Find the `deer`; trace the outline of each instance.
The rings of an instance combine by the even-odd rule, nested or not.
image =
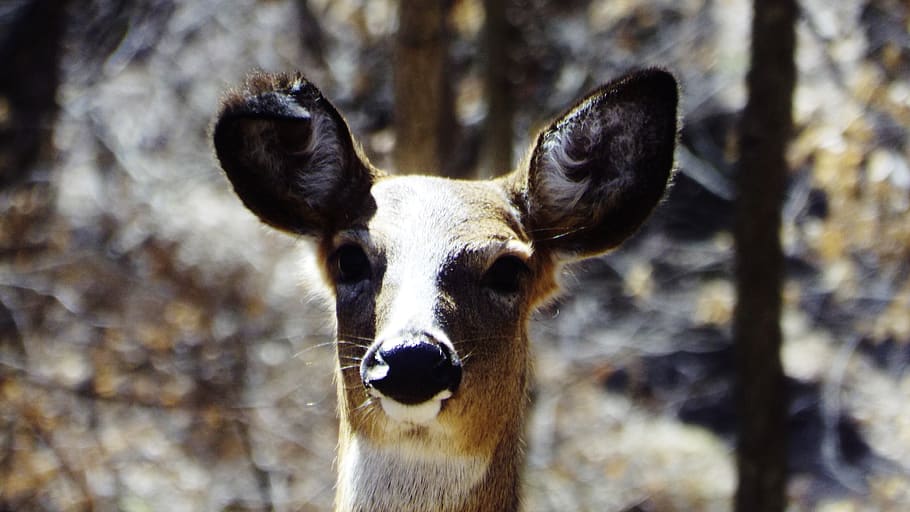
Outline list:
[[[339,512],[460,511],[519,511],[525,421],[530,406],[531,358],[527,324],[533,312],[557,293],[563,265],[609,252],[635,233],[663,198],[674,173],[674,156],[679,130],[677,81],[669,71],[646,67],[599,86],[540,131],[520,167],[508,174],[487,180],[458,180],[425,175],[396,175],[374,168],[354,138],[343,116],[304,75],[255,73],[223,97],[212,133],[216,157],[242,203],[264,223],[283,232],[311,241],[321,277],[335,304],[335,374],[339,431],[334,509]]]

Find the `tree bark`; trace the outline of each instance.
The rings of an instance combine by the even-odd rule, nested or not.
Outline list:
[[[785,155],[792,128],[792,96],[796,78],[794,59],[797,6],[794,0],[754,0],[754,15],[752,27],[751,68],[747,76],[748,100],[741,118],[737,213],[735,221],[737,298],[733,329],[736,347],[737,384],[736,388],[739,424],[737,458],[739,478],[735,501],[737,512],[777,512],[786,509],[787,449],[787,418],[788,400],[780,354],[782,338],[780,324],[783,259],[779,236],[781,211],[788,171]]]
[[[446,173],[446,164],[449,160],[447,150],[451,147],[454,136],[454,103],[450,81],[447,75],[448,65],[448,35],[447,17],[450,3],[446,0],[401,0],[399,6],[399,26],[395,44],[395,71],[394,76],[396,144],[394,158],[398,174],[421,173]]]
[[[486,16],[482,42],[485,55],[484,72],[485,92],[488,106],[481,146],[479,173],[482,177],[489,177],[510,172],[513,158],[513,129],[514,111],[511,75],[514,70],[514,66],[511,52],[517,29],[509,20],[507,10],[508,0],[484,0],[485,16]]]
[[[0,189],[28,181],[35,165],[41,158],[48,158],[51,152],[53,128],[57,112],[56,92],[60,79],[59,63],[65,26],[66,0],[30,0],[10,9],[6,14],[10,19],[1,20],[9,29],[4,35],[0,35],[0,61],[5,69],[0,75]]]

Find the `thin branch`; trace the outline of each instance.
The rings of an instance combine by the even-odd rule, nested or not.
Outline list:
[[[30,418],[24,418],[28,422],[28,426],[37,436],[51,451],[57,460],[64,475],[77,486],[87,503],[82,510],[90,512],[95,510],[95,497],[87,480],[84,471],[77,470],[69,461],[67,456],[54,440],[53,433],[48,430],[43,426],[41,421],[36,421]]]

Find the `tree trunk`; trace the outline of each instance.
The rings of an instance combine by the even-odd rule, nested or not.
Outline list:
[[[482,139],[479,171],[480,177],[489,177],[510,172],[512,166],[513,152],[513,125],[514,111],[511,75],[514,70],[514,66],[511,52],[517,29],[508,19],[507,6],[510,0],[484,0],[485,15],[486,17],[482,43],[485,56],[484,70],[485,93],[487,98],[488,110]]]
[[[736,501],[736,512],[777,512],[786,509],[787,437],[786,425],[788,402],[780,356],[781,338],[780,318],[783,259],[779,235],[781,210],[787,174],[785,154],[792,127],[792,97],[795,81],[794,49],[797,8],[795,0],[755,0],[752,33],[751,66],[747,79],[749,95],[740,126],[739,193],[735,228],[736,252],[737,305],[734,320],[734,336],[736,345],[737,397],[739,425],[737,455],[739,477]]]
[[[449,2],[445,0],[401,0],[399,7],[399,26],[396,40],[394,88],[395,96],[395,121],[396,143],[394,158],[398,174],[421,173],[446,173],[446,163],[450,160],[446,150],[451,147],[454,133],[454,104],[450,81],[447,75],[448,49],[448,38],[447,18]]]
[[[41,159],[50,157],[53,128],[57,112],[56,93],[60,78],[59,62],[65,25],[66,2],[59,0],[32,0],[11,8],[3,15],[9,18],[0,20],[8,28],[5,34],[0,35],[0,61],[5,69],[0,75],[0,189],[29,180],[34,166]]]

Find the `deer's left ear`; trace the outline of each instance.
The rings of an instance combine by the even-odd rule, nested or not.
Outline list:
[[[316,87],[299,75],[253,73],[240,90],[228,94],[223,101],[213,132],[213,140],[219,162],[243,203],[264,222],[283,231],[304,235],[317,236],[332,233],[349,225],[359,218],[370,213],[373,206],[370,190],[378,175],[359,153],[344,119]]]
[[[518,202],[525,215],[525,224],[537,247],[555,250],[570,257],[583,257],[601,253],[618,245],[640,226],[663,196],[672,172],[678,128],[678,86],[672,74],[662,70],[648,69],[631,74],[602,86],[560,117],[538,136],[528,167],[517,174]]]

